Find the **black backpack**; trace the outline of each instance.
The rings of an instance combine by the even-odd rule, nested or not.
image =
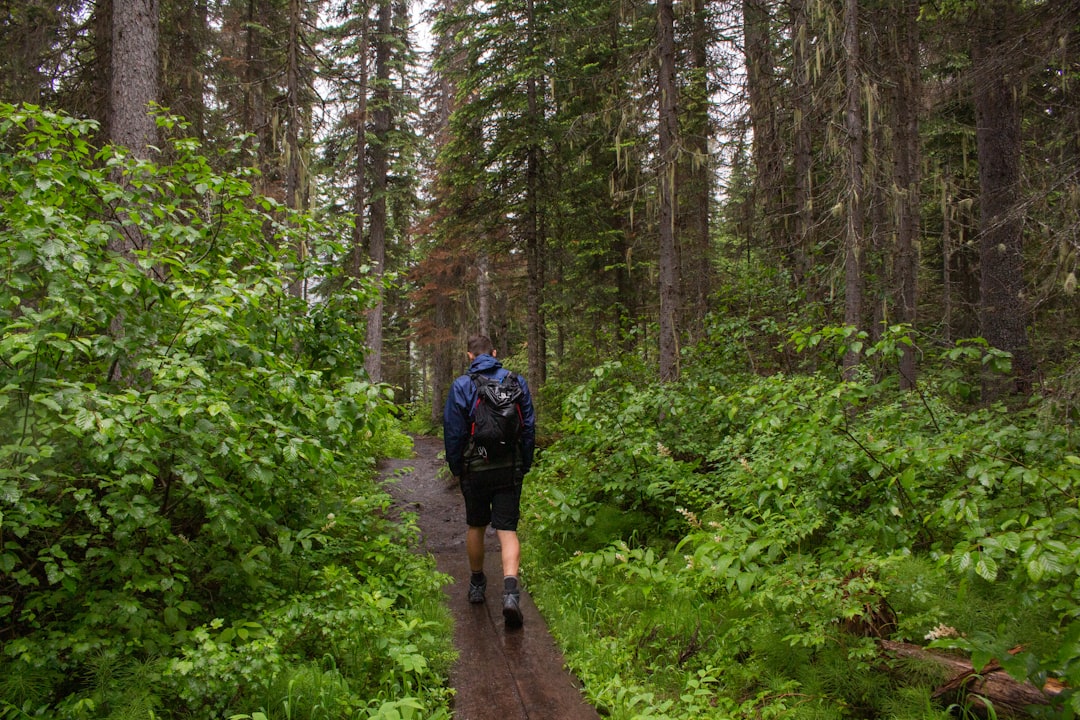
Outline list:
[[[477,392],[477,399],[473,408],[470,434],[476,454],[489,461],[504,459],[512,456],[516,449],[523,429],[523,417],[520,404],[524,396],[523,387],[514,373],[508,373],[501,381],[479,373],[470,373]]]

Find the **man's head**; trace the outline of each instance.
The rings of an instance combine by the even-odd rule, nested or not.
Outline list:
[[[474,335],[469,338],[467,345],[467,351],[470,359],[474,359],[479,356],[484,354],[488,354],[494,357],[496,352],[491,341],[487,336],[481,335]]]

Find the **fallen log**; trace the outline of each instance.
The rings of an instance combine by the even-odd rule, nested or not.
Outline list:
[[[1026,717],[1031,715],[1029,708],[1034,705],[1049,705],[1064,689],[1063,684],[1054,679],[1048,679],[1041,689],[1029,682],[1018,682],[1004,671],[995,659],[978,671],[964,658],[931,651],[917,645],[879,639],[880,646],[887,651],[896,655],[935,663],[945,668],[952,677],[935,690],[933,696],[946,702],[964,705],[984,716],[989,715],[983,698],[988,700],[997,716]],[[1019,652],[1020,648],[1015,648],[1011,653]]]

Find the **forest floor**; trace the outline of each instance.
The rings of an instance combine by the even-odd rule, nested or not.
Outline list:
[[[525,625],[519,629],[506,628],[503,621],[499,544],[490,528],[486,540],[485,570],[489,580],[487,603],[474,605],[467,602],[468,567],[465,550],[464,504],[459,489],[442,472],[441,439],[421,436],[414,438],[414,458],[384,460],[379,469],[400,510],[416,513],[422,536],[421,550],[434,556],[438,570],[453,579],[442,588],[454,620],[454,644],[460,656],[451,671],[450,682],[455,691],[453,711],[455,720],[598,720],[599,714],[583,700],[575,678],[565,668],[563,659],[526,588],[520,596]]]

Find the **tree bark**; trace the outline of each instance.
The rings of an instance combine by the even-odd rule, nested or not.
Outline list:
[[[372,198],[370,210],[369,239],[369,257],[373,265],[375,277],[381,280],[384,274],[386,258],[388,166],[390,135],[392,120],[389,86],[391,74],[390,61],[392,34],[392,6],[390,0],[379,0],[376,41],[376,84],[374,89],[373,132],[375,139],[371,150],[372,158]],[[364,365],[373,382],[382,382],[383,318],[384,304],[381,295],[375,307],[369,312],[366,338],[368,351]]]
[[[48,0],[27,0],[17,3],[9,1],[4,7],[4,21],[0,28],[0,41],[5,47],[5,54],[0,60],[0,96],[7,102],[18,104],[23,102],[40,104],[47,80],[41,71],[44,59],[53,41],[61,14],[55,3]]]
[[[814,293],[808,279],[812,263],[812,242],[811,233],[813,225],[812,188],[812,144],[810,114],[813,108],[812,87],[810,81],[810,58],[808,31],[808,15],[805,0],[791,0],[794,90],[794,127],[793,184],[795,261],[793,271],[796,285],[806,287],[808,297]]]
[[[354,221],[347,273],[355,282],[359,282],[362,260],[365,254],[364,241],[364,222],[367,199],[366,190],[367,134],[369,80],[367,59],[368,55],[370,25],[368,19],[368,11],[365,6],[360,12],[359,43],[359,60],[357,86],[357,105],[354,115],[354,177],[352,199]]]
[[[490,257],[486,249],[479,248],[476,255],[477,291],[477,308],[475,333],[491,338],[491,303],[492,289],[490,273]]]
[[[981,713],[986,713],[987,709],[981,698],[989,699],[997,716],[1025,717],[1030,715],[1029,708],[1034,705],[1046,705],[1063,690],[1061,683],[1051,678],[1041,689],[1029,682],[1018,682],[1006,673],[997,662],[992,661],[987,667],[976,670],[968,660],[959,657],[933,652],[917,645],[885,640],[879,642],[883,649],[893,655],[934,663],[946,669],[951,678],[933,692],[933,696],[951,702],[970,702],[972,708]]]
[[[947,181],[942,180],[942,223],[941,238],[943,259],[942,264],[942,328],[943,340],[950,344],[953,340],[952,322],[953,310],[951,265],[953,256],[952,223],[952,214],[950,206],[949,185]]]
[[[779,233],[783,193],[781,185],[783,162],[781,135],[779,131],[777,84],[772,43],[772,20],[767,0],[743,0],[743,25],[750,121],[753,133],[752,158],[755,174],[749,201],[751,221],[748,231],[751,238],[761,229],[763,247],[783,251],[786,261],[790,253],[789,242]]]
[[[980,187],[979,249],[980,259],[980,330],[990,346],[1011,353],[1013,357],[1012,392],[1023,393],[1030,392],[1033,363],[1027,333],[1028,310],[1025,295],[1020,195],[1021,116],[1018,97],[1020,92],[1006,64],[1012,55],[1008,41],[1010,24],[1016,21],[1019,8],[1017,0],[992,0],[980,6],[980,23],[973,50],[974,72],[974,101],[977,127],[976,134]],[[989,374],[983,379],[984,400],[994,400],[1009,390]]]
[[[89,35],[90,50],[93,60],[83,72],[87,75],[86,84],[86,97],[79,102],[79,114],[101,121],[100,138],[102,142],[107,142],[112,136],[110,121],[111,108],[113,0],[99,0],[93,6],[92,15],[83,28]]]
[[[665,382],[677,380],[679,375],[678,318],[680,307],[678,270],[679,266],[678,246],[675,231],[675,168],[678,138],[675,69],[674,15],[672,0],[660,0],[658,4],[659,110],[658,148],[659,152],[659,291],[659,364],[661,381]]]
[[[633,276],[632,237],[635,233],[635,220],[632,213],[623,212],[616,198],[619,193],[625,192],[629,183],[626,157],[617,146],[611,172],[611,225],[615,232],[612,257],[615,262],[616,309],[619,334],[624,352],[632,352],[634,344],[633,330],[637,319],[640,305],[639,290]],[[603,72],[610,79],[602,91],[616,98],[624,93],[624,79],[621,71],[626,53],[622,46],[620,31],[620,10],[614,3],[608,6],[607,28],[608,48]],[[565,335],[560,327],[556,357],[564,357]],[[559,276],[563,273],[562,259],[559,255]]]
[[[432,354],[431,371],[431,421],[436,426],[441,424],[446,395],[454,376],[454,361],[460,352],[455,345],[457,337],[456,316],[454,311],[457,306],[452,299],[453,293],[459,289],[459,271],[450,263],[435,263],[432,281],[433,326],[430,336],[424,338]],[[435,102],[436,115],[434,132],[435,144],[441,148],[448,141],[451,116],[455,108],[455,89],[449,81],[447,71],[438,74]],[[455,29],[450,29],[446,34],[436,39],[436,56],[453,68],[459,69],[466,59],[464,53],[454,45]],[[440,12],[449,12],[453,10],[455,0],[439,0]],[[445,195],[445,188],[441,188],[441,193],[436,200],[437,207],[441,205],[441,200]]]
[[[148,158],[151,146],[156,144],[156,125],[149,105],[159,98],[158,68],[159,10],[157,0],[115,0],[113,7],[111,39],[110,99],[108,121],[111,143],[124,147],[136,158]],[[113,233],[108,242],[109,249],[130,261],[134,261],[134,250],[142,245],[143,239],[138,227],[127,225]],[[112,382],[130,382],[128,376],[130,359],[120,355],[108,373]],[[109,332],[116,341],[125,336],[125,316],[122,311],[110,319]]]
[[[894,271],[897,284],[897,320],[914,328],[917,318],[920,216],[920,171],[919,122],[918,109],[921,105],[920,65],[918,52],[919,42],[917,23],[919,0],[904,0],[898,7],[897,37],[898,77],[895,107],[896,127],[896,145],[895,185],[900,195],[897,205],[897,248]],[[916,383],[915,349],[913,345],[904,345],[899,366],[901,389],[912,389]]]
[[[845,325],[862,330],[863,273],[862,266],[863,235],[864,231],[863,166],[864,131],[861,116],[861,99],[862,81],[860,65],[859,18],[859,0],[844,0],[844,21],[845,77],[847,89],[845,124],[847,135],[848,176],[846,229],[845,240]],[[860,353],[850,349],[845,355],[843,363],[845,378],[852,379],[855,368],[860,361]]]
[[[286,72],[285,144],[286,162],[285,187],[285,205],[292,210],[301,210],[301,171],[299,133],[301,110],[300,50],[302,17],[300,0],[289,0],[289,7]],[[307,248],[302,236],[298,235],[293,250],[297,268],[289,284],[289,293],[297,298],[305,296],[306,286],[303,267],[306,261]]]
[[[271,111],[268,105],[272,90],[269,80],[265,35],[262,26],[269,21],[269,11],[264,0],[248,0],[246,14],[243,19],[244,51],[242,114],[243,127],[253,135],[255,152],[260,175],[255,181],[258,192],[282,198],[275,185],[279,176],[271,159],[275,153],[276,139],[272,130]]]
[[[111,72],[109,125],[111,142],[127,148],[138,158],[148,157],[150,146],[156,145],[156,123],[150,113],[150,103],[158,99],[158,71],[159,9],[157,0],[114,0],[113,5]]]
[[[544,375],[542,348],[542,316],[541,312],[543,279],[542,239],[540,235],[539,187],[540,183],[539,147],[536,135],[541,124],[540,110],[538,102],[538,80],[535,67],[531,66],[526,83],[528,125],[530,136],[526,160],[526,201],[524,230],[528,281],[527,302],[528,372],[535,383],[541,383]],[[530,50],[536,46],[534,0],[526,0],[526,36]]]
[[[682,326],[690,337],[696,337],[703,329],[713,283],[713,273],[709,238],[712,180],[712,165],[708,145],[710,137],[708,65],[708,27],[704,0],[690,0],[687,9],[690,66],[681,101],[683,128],[680,134],[685,150],[678,163],[679,175],[676,184],[679,189],[676,218],[681,254],[682,299],[684,310]]]

